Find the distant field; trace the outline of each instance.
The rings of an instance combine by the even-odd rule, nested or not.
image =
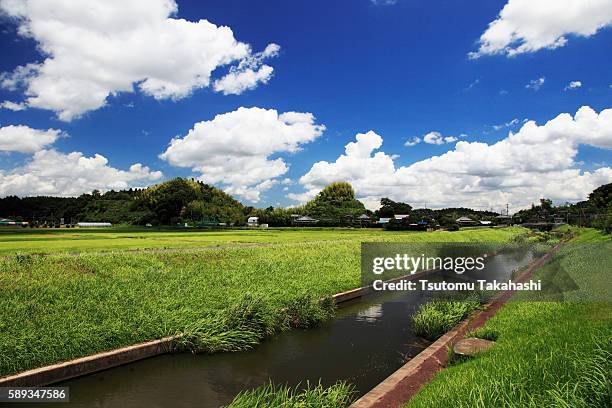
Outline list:
[[[217,325],[213,317],[237,305],[247,293],[262,301],[269,310],[277,311],[307,295],[315,299],[360,286],[360,242],[365,241],[415,242],[505,242],[526,231],[521,228],[508,228],[424,233],[402,233],[367,230],[180,232],[160,232],[78,231],[38,234],[2,234],[2,247],[6,255],[0,258],[0,376],[56,362],[174,334],[205,318]],[[151,253],[120,252],[110,256],[94,251],[174,247],[193,247],[219,245],[224,247],[202,251]],[[24,251],[24,243],[29,252],[93,251],[75,257],[57,253],[46,257],[7,255]],[[226,245],[249,242],[270,243],[270,245],[250,247]],[[208,327],[219,332],[220,327]]]
[[[30,229],[0,230],[0,255],[23,253],[39,253],[44,254],[118,251],[136,250],[183,249],[208,247],[286,243],[297,243],[327,241],[355,241],[397,239],[404,236],[412,242],[428,241],[433,238],[445,241],[445,236],[454,237],[470,237],[475,236],[480,240],[495,240],[505,234],[498,229],[482,229],[474,233],[469,231],[449,232],[436,232],[432,234],[425,234],[421,232],[391,232],[375,229],[287,229],[226,230],[217,231],[201,230],[153,230],[116,228],[118,229]]]

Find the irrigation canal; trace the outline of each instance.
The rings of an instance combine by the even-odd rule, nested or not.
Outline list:
[[[294,385],[303,384],[307,381],[330,385],[342,379],[355,385],[360,396],[365,394],[430,344],[412,333],[409,316],[423,303],[431,299],[432,294],[419,291],[368,295],[339,309],[336,318],[317,329],[290,331],[277,336],[246,352],[209,355],[175,354],[162,355],[57,384],[70,387],[70,403],[44,403],[45,407],[76,407],[91,408],[112,407],[133,408],[218,407],[228,404],[239,391],[259,386],[269,381]],[[488,261],[484,270],[470,278],[508,280],[513,270],[528,264],[532,259],[531,253],[524,252],[520,254],[499,254]],[[40,404],[18,403],[18,407],[40,407]]]

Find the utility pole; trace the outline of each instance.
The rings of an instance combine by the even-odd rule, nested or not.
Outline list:
[[[506,206],[506,215],[509,216],[509,203],[507,203]]]

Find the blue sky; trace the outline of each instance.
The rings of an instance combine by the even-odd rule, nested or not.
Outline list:
[[[412,192],[428,179],[405,181],[417,175],[411,165],[456,149],[456,142],[482,142],[490,146],[520,129],[525,119],[534,120],[540,127],[563,112],[574,116],[581,106],[588,106],[599,116],[598,135],[570,136],[564,159],[550,164],[549,171],[573,171],[572,193],[552,194],[557,201],[581,200],[594,184],[611,181],[610,124],[600,113],[610,107],[612,72],[610,16],[602,24],[587,12],[574,17],[581,25],[600,24],[593,35],[572,35],[572,27],[557,27],[553,21],[544,21],[565,36],[567,43],[554,49],[543,48],[510,56],[500,53],[469,58],[468,53],[479,50],[479,39],[509,2],[488,0],[468,2],[396,0],[395,4],[376,4],[369,0],[323,1],[245,1],[231,0],[203,2],[177,0],[178,11],[169,17],[194,22],[204,19],[218,26],[228,26],[237,41],[250,45],[253,55],[272,43],[280,46],[278,54],[263,61],[274,69],[267,82],[235,95],[225,95],[209,86],[195,87],[186,96],[157,99],[143,91],[118,92],[106,98],[104,105],[66,120],[58,120],[58,110],[33,106],[17,111],[0,108],[0,126],[24,126],[39,130],[56,129],[63,133],[55,142],[42,148],[62,153],[81,152],[83,157],[104,156],[112,168],[126,171],[135,162],[164,174],[161,178],[118,180],[131,186],[144,185],[175,176],[201,176],[208,163],[165,159],[159,157],[173,137],[183,138],[195,124],[244,107],[313,114],[315,123],[326,127],[319,135],[306,137],[290,149],[268,149],[264,155],[267,160],[282,159],[288,169],[243,186],[220,175],[210,179],[233,194],[245,187],[259,193],[238,195],[245,203],[261,206],[297,204],[334,177],[354,182],[359,196],[372,205],[382,195],[433,206],[460,205],[501,207],[507,200],[518,208],[549,192],[541,185],[525,183],[543,168],[514,173],[503,158],[509,177],[522,181],[506,186],[486,168],[469,180],[457,179],[424,196]],[[17,29],[45,18],[44,12],[28,10],[16,17],[10,9],[0,22],[1,72],[12,73],[18,66],[45,61],[51,54],[41,52],[47,42],[62,41],[39,34],[25,38]],[[0,152],[0,194],[32,195],[58,188],[57,195],[77,194],[52,177],[71,178],[70,166],[64,175],[43,175],[39,167],[27,167],[36,153],[31,149],[9,149]],[[390,187],[378,188],[349,166],[331,166],[327,171],[338,175],[311,172],[314,162],[334,164],[357,134],[373,130],[383,143],[368,153],[384,152],[396,170],[389,172]],[[0,90],[0,101],[26,102],[28,84]],[[405,146],[406,142],[435,131],[450,139],[448,143]],[[31,173],[47,188],[30,187],[21,179]],[[212,73],[213,80],[227,74],[229,65],[219,65]],[[561,172],[548,181],[563,191]],[[99,182],[85,180],[79,188],[99,187]],[[538,90],[526,85],[543,77]],[[579,87],[565,89],[573,81],[580,81]],[[543,144],[559,136],[553,132]],[[255,185],[267,180],[273,180],[264,187]],[[222,137],[208,134],[202,140]],[[362,165],[377,165],[371,159]],[[236,174],[236,167],[224,170]],[[467,194],[454,196],[460,189]],[[96,53],[85,44],[83,49]]]

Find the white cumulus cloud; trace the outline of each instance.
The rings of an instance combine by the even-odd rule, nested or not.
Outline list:
[[[61,130],[53,129],[41,130],[22,125],[11,125],[0,127],[0,151],[18,152],[25,153],[34,153],[41,150],[46,146],[54,143],[61,134]]]
[[[422,142],[422,140],[420,137],[416,137],[416,136],[408,140],[404,143],[404,146],[409,147],[415,146],[416,145]]]
[[[338,157],[335,162],[319,161],[299,181],[305,189],[304,193],[287,195],[292,199],[302,202],[312,197],[324,186],[335,181],[347,181],[353,184],[359,197],[370,207],[375,207],[380,198],[385,196],[422,206],[426,204],[431,207],[460,206],[488,208],[497,207],[508,202],[515,208],[524,208],[544,197],[560,202],[582,200],[592,190],[602,184],[612,182],[612,168],[603,167],[593,171],[582,171],[575,161],[579,145],[583,144],[606,149],[612,149],[612,109],[603,110],[599,114],[589,107],[581,107],[574,116],[564,112],[541,126],[532,121],[526,122],[516,134],[510,133],[506,138],[493,144],[459,141],[453,150],[406,166],[396,166],[394,158],[380,150],[383,140],[381,136],[372,131],[365,134],[358,134],[355,141],[346,145],[345,153]]]
[[[36,152],[30,160],[23,166],[10,171],[0,171],[0,196],[14,195],[23,196],[45,195],[60,196],[76,196],[97,189],[103,191],[113,189],[117,190],[149,184],[163,176],[160,171],[153,171],[139,163],[133,164],[127,171],[111,167],[104,156],[97,154],[88,158],[78,151],[66,154],[51,149]]]
[[[434,131],[427,133],[423,138],[423,142],[430,144],[440,145],[448,143],[456,142],[459,138],[452,136],[443,136],[440,132]]]
[[[289,167],[281,157],[271,158],[272,155],[279,153],[292,153],[300,150],[301,145],[311,142],[320,136],[325,130],[325,125],[316,124],[314,116],[310,113],[291,112],[279,113],[275,109],[249,108],[241,107],[235,111],[218,115],[212,120],[199,122],[183,137],[174,138],[160,157],[175,166],[190,167],[194,172],[201,173],[200,179],[205,182],[222,185],[225,191],[254,202],[260,201],[260,194],[280,182],[277,178],[285,174]]]
[[[272,56],[269,45],[263,53],[253,54],[250,46],[235,39],[232,30],[226,26],[218,26],[204,19],[193,21],[171,17],[179,10],[174,0],[84,0],[76,1],[54,0],[0,0],[0,11],[12,18],[18,25],[18,34],[35,40],[44,58],[42,62],[17,67],[13,72],[0,76],[0,84],[9,90],[24,85],[26,106],[56,111],[60,120],[69,121],[87,112],[105,106],[108,96],[123,92],[134,92],[134,88],[157,99],[179,99],[187,96],[196,89],[210,86],[212,73],[219,67],[238,62],[238,68],[233,69],[221,82],[219,90],[229,93],[239,93],[269,79],[272,73],[271,66],[260,66],[263,59]]]
[[[226,95],[231,94],[240,94],[247,90],[253,89],[260,83],[267,83],[273,75],[273,68],[268,65],[263,65],[263,61],[268,58],[277,56],[281,47],[276,44],[269,44],[264,51],[255,54],[242,60],[238,66],[231,67],[230,72],[222,78],[215,81],[213,87],[216,92],[221,92]]]
[[[509,56],[537,51],[543,49],[552,49],[564,46],[568,41],[568,35],[587,37],[594,35],[601,29],[610,26],[612,22],[612,1],[606,0],[509,0],[497,17],[480,37],[478,50],[469,54],[470,58],[477,58],[484,55],[503,54]]]
[[[0,108],[6,109],[14,111],[21,111],[26,109],[27,108],[25,104],[21,103],[17,103],[10,101],[2,101],[4,102],[0,103]]]
[[[408,140],[404,144],[405,147],[411,147],[416,145],[422,142],[429,144],[440,145],[456,142],[460,138],[453,136],[443,136],[440,132],[432,131],[420,137],[414,137]],[[462,134],[458,137],[464,137],[468,135]]]
[[[582,82],[580,81],[572,81],[563,89],[566,90],[573,90],[582,87]]]

